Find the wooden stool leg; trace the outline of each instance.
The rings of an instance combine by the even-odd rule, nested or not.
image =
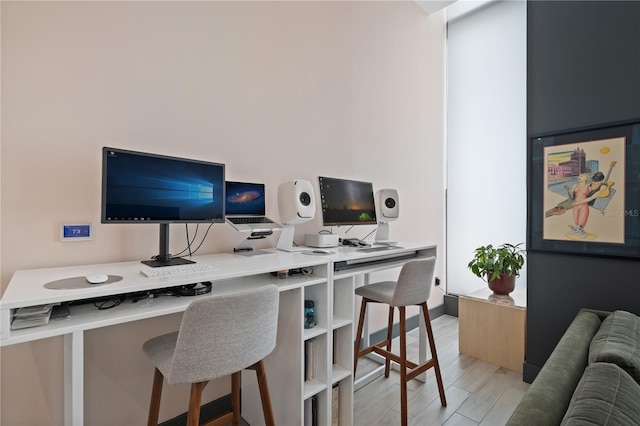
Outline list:
[[[201,399],[202,391],[207,383],[208,382],[200,382],[198,383],[192,383],[191,387],[189,403],[189,408],[187,416],[187,426],[198,426],[199,422]]]
[[[360,355],[360,342],[362,338],[363,329],[365,317],[366,310],[366,306],[367,302],[365,298],[362,298],[361,307],[358,324],[355,342],[354,355],[354,366],[353,373],[355,377],[358,359]]]
[[[266,426],[275,426],[275,422],[274,415],[272,408],[268,386],[266,372],[263,360],[261,360],[249,368],[253,368],[256,372],[257,378],[261,399],[265,421]]]
[[[149,412],[148,417],[148,426],[157,426],[158,422],[161,397],[164,377],[160,371],[156,367],[154,374],[150,404]]]
[[[438,387],[442,406],[445,407],[447,406],[446,398],[438,359],[436,349],[433,333],[431,325],[430,318],[428,311],[427,303],[425,302],[421,305],[425,322],[432,358],[434,361],[434,368]]]
[[[232,400],[232,411],[233,415],[232,426],[238,426],[240,422],[240,387],[241,373],[237,372],[231,375],[231,382],[232,394],[231,392]]]
[[[392,339],[394,312],[394,306],[389,306],[388,328],[387,329],[387,351],[391,353],[392,345]],[[391,361],[389,357],[385,357],[385,377],[387,378],[389,377]]]
[[[401,382],[400,380],[401,402],[401,426],[407,426],[408,422],[408,413],[407,378],[407,365],[406,342],[406,314],[405,307],[399,307],[400,315],[400,374]]]

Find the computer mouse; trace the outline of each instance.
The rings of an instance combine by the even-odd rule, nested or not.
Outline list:
[[[315,249],[314,248],[313,253],[320,254],[331,254],[331,252],[327,250],[319,249]]]
[[[98,284],[106,282],[109,278],[108,275],[104,274],[97,274],[93,275],[89,275],[85,277],[88,282],[92,284]]]

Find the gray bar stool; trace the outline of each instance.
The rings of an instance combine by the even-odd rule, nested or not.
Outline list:
[[[189,304],[182,319],[179,331],[152,338],[143,344],[143,351],[156,367],[154,376],[148,421],[148,425],[157,425],[164,377],[169,384],[191,383],[187,425],[198,426],[202,391],[210,380],[231,374],[232,394],[232,410],[216,418],[211,424],[217,425],[231,422],[238,426],[240,419],[239,405],[240,382],[240,370],[251,369],[256,371],[266,425],[275,425],[263,360],[274,349],[276,342],[279,299],[278,289],[274,284],[257,289],[222,295],[202,296]]]
[[[387,281],[375,283],[357,288],[355,293],[362,297],[362,301],[355,343],[354,358],[354,376],[356,371],[358,359],[367,354],[374,352],[385,357],[385,377],[389,378],[390,364],[391,359],[400,365],[401,414],[401,421],[403,426],[407,425],[407,382],[430,368],[434,368],[442,406],[446,408],[446,400],[427,304],[434,274],[436,257],[428,258],[408,261],[403,265],[397,281]],[[406,317],[405,306],[418,305],[423,313],[432,358],[421,364],[417,364],[407,360],[406,347]],[[360,348],[367,303],[384,303],[389,305],[389,314],[387,334],[387,338],[363,349]],[[392,335],[395,306],[400,310],[400,356],[391,352]]]

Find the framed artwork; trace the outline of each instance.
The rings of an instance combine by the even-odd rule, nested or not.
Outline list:
[[[640,257],[640,120],[600,126],[532,137],[529,141],[528,201],[529,205],[529,227],[528,249],[533,250],[635,258]]]

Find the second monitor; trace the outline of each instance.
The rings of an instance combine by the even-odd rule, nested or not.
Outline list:
[[[375,225],[377,222],[373,186],[371,182],[367,182],[327,177],[319,177],[319,190],[321,203],[323,226],[363,225]]]

